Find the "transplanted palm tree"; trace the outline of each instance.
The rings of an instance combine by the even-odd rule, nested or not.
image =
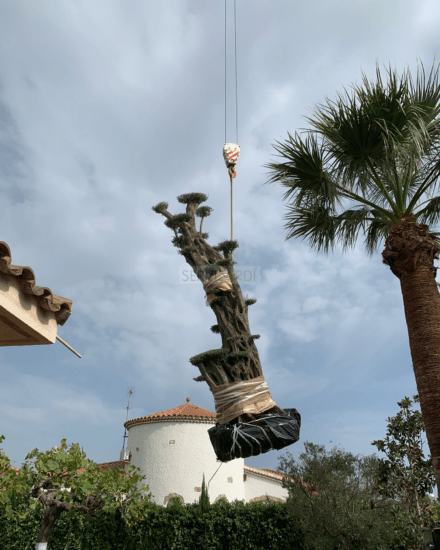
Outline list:
[[[290,232],[285,240],[298,236],[310,239],[311,245],[328,251],[329,243],[333,247],[335,239],[340,239],[346,248],[354,245],[360,228],[367,234],[365,244],[370,256],[384,237],[385,247],[382,253],[383,261],[400,281],[414,372],[437,486],[440,490],[440,297],[435,278],[437,269],[432,265],[440,250],[439,233],[429,231],[429,226],[437,223],[440,213],[440,196],[432,197],[440,174],[440,86],[438,82],[439,67],[432,69],[427,83],[422,63],[415,85],[408,68],[400,78],[390,66],[387,83],[383,83],[378,65],[376,69],[377,80],[370,82],[363,73],[363,86],[353,85],[351,93],[338,94],[338,99],[317,107],[313,118],[305,117],[312,125],[304,141],[297,133],[278,148],[274,147],[287,162],[264,165],[276,172],[267,183],[278,181],[289,189],[283,199],[297,192],[286,219],[291,220],[286,225]],[[340,206],[344,197],[358,203],[340,214],[336,213],[336,203]],[[417,204],[425,192],[429,199]]]

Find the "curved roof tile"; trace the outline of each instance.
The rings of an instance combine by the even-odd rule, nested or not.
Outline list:
[[[146,416],[132,419],[124,423],[124,426],[127,430],[136,425],[153,422],[168,421],[181,418],[191,422],[210,422],[215,421],[217,417],[216,413],[207,410],[189,403],[190,399],[188,396],[185,404],[179,406],[171,409]]]
[[[72,305],[72,301],[55,294],[48,288],[35,285],[35,276],[33,270],[29,267],[11,265],[11,252],[9,246],[4,242],[0,241],[0,272],[15,276],[18,280],[24,293],[36,296],[38,305],[43,309],[53,312],[58,325],[64,325],[71,314]]]

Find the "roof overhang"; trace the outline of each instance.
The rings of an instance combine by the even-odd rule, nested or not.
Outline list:
[[[56,340],[58,324],[54,312],[43,309],[39,305],[37,296],[24,293],[18,280],[15,276],[0,272],[0,346],[15,346],[30,345],[53,344]]]
[[[71,314],[72,301],[52,293],[49,288],[36,286],[34,271],[29,267],[11,265],[11,252],[8,244],[0,240],[0,346],[16,346],[53,344],[57,339],[79,357],[82,357],[57,335],[58,325],[64,325]]]

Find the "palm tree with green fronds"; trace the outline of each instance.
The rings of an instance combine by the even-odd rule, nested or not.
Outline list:
[[[335,238],[343,242],[343,253],[348,246],[354,246],[358,232],[362,226],[367,252],[372,256],[381,239],[385,237],[385,248],[382,253],[383,261],[400,281],[414,372],[437,484],[440,489],[440,297],[435,278],[437,269],[432,265],[440,250],[439,233],[430,231],[429,226],[437,224],[440,213],[440,197],[433,195],[440,173],[440,86],[438,80],[439,67],[433,68],[426,82],[423,64],[414,84],[408,68],[400,78],[390,67],[387,82],[383,83],[380,71],[376,66],[376,81],[369,82],[363,73],[363,86],[354,85],[351,92],[346,90],[333,101],[326,99],[326,104],[316,108],[313,118],[306,117],[313,129],[305,130],[305,140],[297,133],[279,147],[273,146],[287,162],[266,164],[275,173],[267,183],[277,181],[289,188],[284,197],[294,196],[290,209],[287,240],[293,237],[308,237],[311,245],[328,252],[329,243],[333,249]],[[356,204],[339,214],[335,208],[342,205],[342,199],[349,199]],[[425,192],[429,198],[418,204]]]

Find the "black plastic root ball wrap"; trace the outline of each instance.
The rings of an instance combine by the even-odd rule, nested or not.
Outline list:
[[[301,415],[294,407],[290,409],[283,409],[283,413],[262,413],[255,416],[256,420],[246,423],[231,424],[232,422],[222,425],[218,423],[208,431],[211,442],[218,459],[223,462],[228,462],[236,458],[245,458],[262,454],[275,449],[279,450],[296,442],[300,439]]]

